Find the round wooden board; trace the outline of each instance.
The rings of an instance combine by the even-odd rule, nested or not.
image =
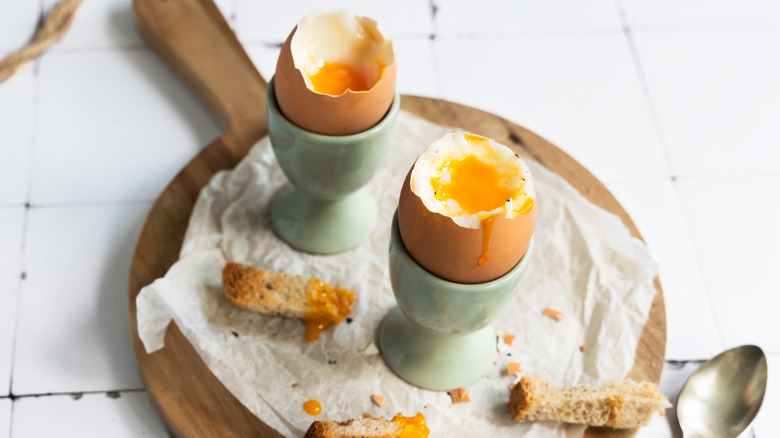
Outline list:
[[[146,355],[137,333],[135,298],[141,288],[164,274],[177,259],[192,207],[201,189],[218,169],[232,167],[239,160],[224,143],[218,140],[205,148],[178,175],[163,192],[151,210],[141,233],[131,267],[129,293],[129,305],[131,332],[141,374],[149,396],[172,434],[176,436],[196,437],[257,436],[263,437],[280,436],[259,420],[231,395],[209,370],[191,345],[173,323],[165,338],[165,349]],[[495,138],[498,142],[510,146],[522,157],[535,160],[562,176],[592,202],[619,216],[636,237],[640,237],[632,221],[615,199],[597,179],[573,159],[544,139],[513,123],[491,114],[446,101],[412,96],[402,96],[402,109],[438,124],[465,127],[471,131]],[[657,292],[647,325],[641,335],[634,366],[629,376],[638,380],[659,381],[664,360],[666,327],[663,296],[660,285],[656,279]],[[633,436],[635,432],[591,428],[585,436]]]
[[[281,436],[257,418],[231,394],[211,372],[175,324],[171,324],[165,336],[165,348],[148,355],[138,336],[135,298],[142,287],[163,276],[178,257],[191,212],[200,190],[218,170],[233,168],[246,154],[254,143],[267,133],[264,102],[267,84],[256,70],[212,0],[133,0],[134,15],[139,32],[146,42],[193,91],[225,129],[226,133],[206,147],[184,167],[157,199],[141,231],[130,268],[129,291],[129,318],[132,340],[141,376],[151,401],[171,435],[181,437],[274,437]],[[402,96],[402,109],[440,125],[458,126],[492,138],[511,147],[522,157],[535,160],[562,176],[592,202],[619,216],[635,236],[641,238],[634,224],[616,200],[596,178],[574,160],[552,144],[522,127],[489,113],[446,101],[412,96]],[[639,340],[635,362],[628,376],[635,379],[658,382],[664,362],[666,327],[663,294],[656,278],[657,291],[648,320]],[[637,431],[588,428],[585,437],[631,437]]]

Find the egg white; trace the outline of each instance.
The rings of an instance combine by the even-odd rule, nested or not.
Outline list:
[[[535,199],[535,188],[531,174],[526,163],[509,148],[488,138],[469,133],[455,133],[443,136],[426,148],[416,161],[412,170],[410,181],[412,192],[418,196],[429,211],[448,216],[461,227],[477,229],[481,228],[482,220],[493,215],[504,213],[507,218],[515,217],[528,198]],[[448,178],[448,173],[443,170],[449,162],[471,155],[495,168],[502,177],[500,184],[515,194],[502,205],[490,211],[485,211],[468,215],[455,200],[449,199],[441,200],[437,199],[431,181],[437,178]]]
[[[310,76],[314,75],[327,63],[338,63],[351,66],[367,74],[375,84],[380,79],[384,68],[393,64],[395,57],[392,41],[385,34],[375,20],[357,15],[347,10],[338,9],[336,10],[319,10],[306,15],[298,24],[290,46],[295,68],[300,70],[308,88],[314,91]]]

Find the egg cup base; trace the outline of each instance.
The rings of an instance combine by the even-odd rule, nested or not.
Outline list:
[[[277,235],[295,249],[312,253],[329,254],[341,252],[358,246],[372,231],[376,222],[377,212],[376,202],[367,188],[362,188],[344,197],[334,200],[323,200],[312,197],[306,192],[288,183],[278,190],[271,201],[270,208],[271,223]]]
[[[381,322],[378,333],[379,348],[388,367],[400,377],[413,385],[427,389],[444,391],[465,387],[477,381],[488,373],[496,354],[495,345],[496,339],[494,329],[490,325],[471,333],[457,335],[430,330],[407,318],[397,306],[390,310]]]

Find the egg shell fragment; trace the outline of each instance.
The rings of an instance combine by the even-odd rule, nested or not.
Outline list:
[[[291,47],[291,41],[297,30],[297,26],[287,38],[281,50],[274,79],[275,85],[274,93],[282,113],[295,125],[305,130],[319,134],[337,136],[355,134],[369,129],[381,121],[390,107],[395,95],[397,71],[397,63],[394,56],[393,63],[385,68],[379,81],[369,90],[356,92],[349,90],[338,96],[318,93],[308,88],[300,70],[295,67]]]
[[[529,212],[508,219],[504,213],[496,215],[490,240],[487,263],[483,266],[478,263],[483,247],[483,230],[463,227],[455,223],[450,217],[428,210],[420,197],[411,190],[411,175],[414,165],[407,175],[403,184],[399,200],[398,213],[399,228],[402,240],[407,250],[417,263],[429,272],[445,280],[458,283],[471,284],[487,282],[497,279],[511,270],[520,260],[528,247],[535,228],[537,207],[535,202]]]

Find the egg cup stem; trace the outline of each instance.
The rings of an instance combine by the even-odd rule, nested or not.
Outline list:
[[[476,284],[455,283],[440,278],[423,269],[407,252],[401,237],[396,212],[391,230],[389,265],[390,279],[398,306],[390,310],[382,321],[378,330],[379,347],[387,365],[403,379],[419,387],[436,390],[449,390],[467,386],[477,381],[489,371],[496,355],[496,336],[491,324],[498,318],[508,301],[516,292],[530,261],[533,248],[533,237],[521,259],[509,272],[495,280]]]
[[[271,203],[271,220],[274,229],[279,236],[294,248],[308,252],[324,254],[343,251],[357,246],[370,234],[374,227],[377,215],[376,203],[369,191],[365,187],[343,198],[335,200],[322,200],[311,197],[308,193],[288,183],[277,192]]]
[[[488,372],[496,354],[496,337],[493,328],[489,325],[475,332],[460,335],[450,334],[428,329],[410,319],[396,306],[389,311],[380,324],[378,337],[381,351],[387,365],[402,378],[413,385],[434,390],[449,390],[465,387],[479,380]]]

